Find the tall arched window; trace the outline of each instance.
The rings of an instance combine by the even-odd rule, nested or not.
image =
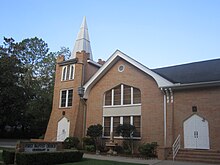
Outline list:
[[[67,79],[67,66],[64,66],[62,69],[62,76],[61,80],[64,81]]]
[[[65,66],[62,67],[62,72],[61,81],[72,80],[74,79],[75,67],[75,65],[73,64]]]
[[[119,85],[113,88],[112,89],[105,92],[105,101],[104,105],[107,106],[112,106],[125,105],[129,105],[140,104],[141,102],[141,93],[139,89],[134,87],[122,84]]]
[[[74,64],[70,65],[69,70],[69,80],[75,79],[74,78],[74,65],[72,65]]]

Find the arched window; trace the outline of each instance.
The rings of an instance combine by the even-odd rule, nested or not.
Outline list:
[[[62,69],[62,76],[61,80],[63,81],[67,80],[67,66],[64,66]]]
[[[137,88],[122,84],[120,84],[112,89],[105,92],[105,101],[104,105],[107,106],[112,106],[125,105],[129,105],[140,104],[141,102],[141,93],[139,89]]]
[[[70,65],[69,70],[69,80],[75,79],[74,78],[74,65]]]

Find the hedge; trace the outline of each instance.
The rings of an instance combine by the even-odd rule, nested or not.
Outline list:
[[[81,160],[83,155],[83,153],[76,151],[67,151],[65,152],[53,152],[29,153],[17,153],[16,156],[16,161],[18,165],[32,164],[37,165],[48,165],[56,163],[61,163],[76,162]],[[2,157],[5,164],[14,164],[15,155],[15,151],[13,150],[3,150]]]
[[[28,153],[24,152],[18,153],[16,155],[16,161],[17,165],[49,165],[65,163],[76,162],[81,160],[83,155],[83,153],[78,151],[66,151],[64,152],[38,152]]]
[[[5,164],[14,164],[15,152],[14,150],[3,150],[2,155],[3,160]]]

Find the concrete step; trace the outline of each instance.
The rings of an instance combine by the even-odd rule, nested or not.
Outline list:
[[[209,163],[220,164],[220,151],[212,150],[198,150],[184,149],[180,149],[177,155],[176,154],[175,160],[184,161],[198,162]],[[170,154],[168,158],[168,160],[172,160],[172,154]]]

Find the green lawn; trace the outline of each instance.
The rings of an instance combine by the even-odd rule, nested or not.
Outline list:
[[[61,164],[59,165],[139,165],[141,164],[133,163],[127,163],[119,162],[104,160],[99,160],[91,159],[83,158],[82,161],[73,163],[69,163]],[[2,159],[2,149],[4,148],[0,148],[0,161],[4,161]]]
[[[61,165],[139,165],[141,164],[133,163],[125,163],[112,161],[102,160],[89,159],[83,158],[82,161],[73,163],[66,163]]]
[[[0,148],[0,161],[4,161],[2,159],[2,150]]]

